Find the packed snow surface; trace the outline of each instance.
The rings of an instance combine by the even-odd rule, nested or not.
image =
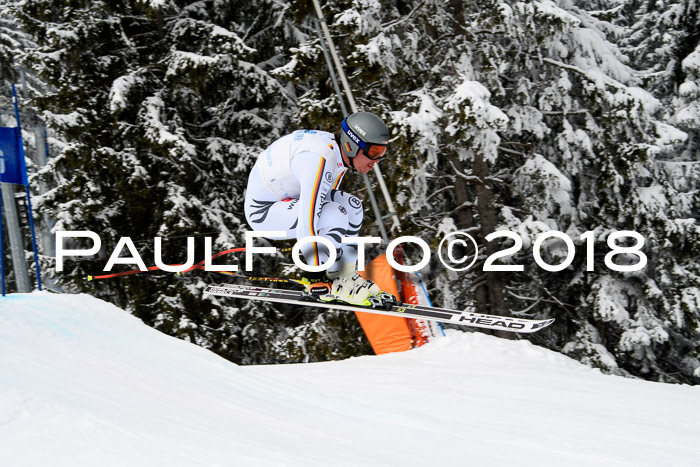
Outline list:
[[[159,333],[124,311],[88,295],[35,293],[0,296],[0,465],[5,466],[382,466],[697,466],[700,453],[700,388],[656,383],[603,375],[566,357],[522,341],[510,341],[475,333],[454,331],[426,346],[409,352],[326,363],[239,367],[197,346]]]

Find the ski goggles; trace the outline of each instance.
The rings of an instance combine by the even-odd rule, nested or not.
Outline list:
[[[367,143],[362,140],[348,125],[345,120],[341,123],[341,128],[346,135],[362,149],[365,156],[370,160],[377,161],[387,152],[387,145]]]
[[[363,148],[364,156],[373,161],[377,161],[383,157],[387,150],[387,146],[372,144],[366,144],[367,149]]]

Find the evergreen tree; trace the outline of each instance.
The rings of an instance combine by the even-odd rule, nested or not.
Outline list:
[[[470,302],[483,312],[557,317],[559,325],[532,339],[609,371],[669,381],[692,381],[697,359],[691,351],[699,340],[695,332],[698,313],[694,297],[698,289],[693,266],[684,259],[695,255],[696,227],[692,217],[697,201],[691,188],[698,176],[692,170],[686,174],[684,192],[674,187],[662,158],[675,148],[681,133],[664,122],[659,99],[639,87],[645,83],[619,45],[632,21],[608,21],[603,4],[587,5],[595,14],[568,2],[383,2],[330,2],[324,6],[361,108],[377,112],[394,122],[393,158],[385,170],[409,231],[430,240],[458,228],[480,239],[482,260],[467,274],[431,273],[431,288],[446,305]],[[648,266],[636,274],[612,271],[603,260],[610,248],[606,239],[617,230],[638,231],[648,243],[640,251],[649,257]],[[576,258],[569,268],[554,274],[534,262],[533,244],[539,235],[550,230],[565,232],[575,242]],[[518,233],[524,244],[505,262],[523,266],[523,272],[480,272],[484,258],[513,244],[483,241],[488,233],[503,229]],[[298,50],[288,75],[313,76],[318,48],[311,42]],[[567,258],[567,245],[553,237],[539,246],[544,262],[555,265]],[[326,108],[330,94],[317,86],[299,104],[310,109]],[[680,265],[687,272],[682,290],[672,291],[658,285]],[[631,263],[640,261],[638,254],[617,254],[612,262]],[[593,271],[586,271],[589,248],[596,252]],[[666,241],[671,230],[678,236],[673,246]],[[631,237],[621,240],[628,248],[636,241]],[[672,318],[683,308],[683,319]]]
[[[403,221],[403,234],[419,235],[436,249],[443,235],[460,230],[478,239],[481,255],[473,268],[459,274],[442,268],[435,255],[426,275],[433,300],[446,306],[471,305],[486,313],[557,318],[557,325],[528,338],[610,372],[673,382],[697,382],[699,361],[698,181],[700,176],[696,159],[700,125],[697,5],[682,0],[662,8],[658,2],[527,1],[329,0],[322,6],[360,109],[375,112],[388,122],[394,136],[383,172]],[[90,230],[100,233],[106,249],[97,261],[72,261],[61,279],[69,290],[84,290],[118,303],[160,330],[192,340],[238,362],[252,363],[340,358],[370,351],[353,316],[200,298],[202,284],[216,278],[202,275],[141,274],[122,280],[86,284],[82,278],[102,267],[120,237],[132,236],[144,260],[152,262],[154,236],[164,236],[165,262],[184,262],[187,235],[198,237],[197,258],[203,258],[201,237],[214,236],[217,250],[240,246],[246,226],[241,209],[247,173],[260,150],[293,127],[335,131],[342,115],[314,27],[312,5],[303,1],[274,2],[85,2],[27,0],[11,10],[38,45],[21,52],[22,60],[56,88],[34,97],[61,143],[47,175],[55,188],[39,206],[58,218],[57,230]],[[548,272],[540,264],[561,264],[573,251],[563,240],[552,236],[534,248],[538,237],[555,229],[573,240],[574,261],[562,271]],[[483,271],[489,257],[515,245],[514,251],[494,263],[522,267],[522,271]],[[362,194],[365,189],[359,177],[346,177],[342,189]],[[645,247],[629,234],[610,247],[610,235],[619,230],[640,233]],[[615,271],[611,265],[638,265],[644,256],[649,261],[639,271]],[[364,235],[375,234],[373,213],[366,211]],[[282,255],[267,265],[271,272],[290,264]],[[518,233],[486,242],[486,236],[500,230]]]
[[[202,260],[202,237],[213,237],[216,252],[241,245],[247,227],[241,211],[247,173],[259,152],[287,129],[295,98],[270,75],[294,36],[287,23],[278,21],[285,9],[271,2],[221,4],[214,2],[50,2],[30,0],[13,9],[15,15],[38,42],[22,54],[23,64],[32,67],[56,89],[36,96],[33,102],[43,110],[47,123],[65,145],[56,149],[49,173],[54,188],[39,207],[57,219],[56,231],[90,230],[99,234],[104,247],[99,258],[68,261],[59,281],[67,291],[84,291],[112,301],[159,329],[209,348],[237,362],[276,362],[275,339],[284,334],[289,320],[271,306],[243,306],[201,298],[201,284],[217,279],[196,274],[141,274],[121,280],[87,282],[85,277],[99,273],[121,237],[130,237],[144,262],[153,264],[154,237],[163,237],[163,262],[173,264],[186,262],[186,237],[197,237],[197,261]],[[125,248],[121,256],[132,256]]]
[[[32,132],[34,121],[32,111],[22,107],[22,96],[32,89],[36,89],[42,85],[37,78],[19,66],[16,59],[23,49],[34,46],[31,36],[21,29],[13,20],[7,7],[14,2],[7,0],[2,0],[0,6],[0,126],[14,128],[17,124],[12,96],[12,85],[15,85],[15,90],[19,100],[21,125],[24,131],[22,135],[26,154],[31,157],[34,153],[34,136]],[[6,222],[3,234],[7,234],[4,254],[7,290],[16,290],[15,266],[10,250],[7,246],[9,242],[8,224]],[[21,185],[3,184],[2,191],[12,199],[12,194],[21,196],[25,188]],[[3,206],[0,216],[6,215],[8,206]],[[20,238],[30,245],[29,234],[24,239],[20,234]],[[26,163],[31,168],[32,160],[27,158]],[[34,268],[30,268],[30,275],[34,275]]]

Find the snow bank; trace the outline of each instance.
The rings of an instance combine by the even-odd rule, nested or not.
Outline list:
[[[603,375],[572,360],[522,341],[512,342],[477,334],[449,331],[447,337],[417,351],[319,364],[238,367],[203,349],[159,333],[122,310],[87,295],[33,293],[0,297],[0,464],[11,466],[82,465],[119,466],[278,465],[303,466],[520,465],[691,466],[700,456],[700,388],[657,384]]]

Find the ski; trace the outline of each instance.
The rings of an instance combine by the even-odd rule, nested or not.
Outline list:
[[[473,327],[522,333],[530,333],[538,331],[553,323],[555,319],[530,319],[506,317],[420,305],[415,305],[392,301],[385,301],[372,306],[350,305],[339,301],[330,302],[322,301],[301,291],[232,284],[221,284],[205,286],[204,293],[210,295],[240,298],[250,300],[274,302],[347,311],[356,311],[408,318],[422,319]]]

